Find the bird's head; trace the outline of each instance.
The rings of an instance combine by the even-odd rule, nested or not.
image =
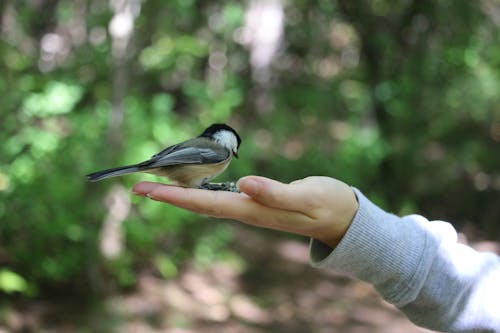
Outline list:
[[[238,149],[241,143],[241,139],[237,132],[231,127],[225,124],[213,124],[205,129],[203,133],[199,136],[206,137],[216,142],[226,148],[230,150],[235,157],[238,158]]]

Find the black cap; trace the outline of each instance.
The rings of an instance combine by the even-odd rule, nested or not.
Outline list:
[[[215,123],[217,124],[213,124],[204,130],[204,132],[199,136],[202,137],[206,137],[210,138],[217,132],[223,130],[231,131],[236,136],[237,140],[237,145],[238,149],[241,143],[241,139],[237,132],[231,127],[225,124],[221,123]]]

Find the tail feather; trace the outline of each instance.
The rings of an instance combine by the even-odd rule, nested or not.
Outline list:
[[[138,167],[134,165],[129,165],[131,166],[125,166],[108,169],[99,171],[86,175],[87,181],[94,182],[104,179],[132,173],[139,171]]]

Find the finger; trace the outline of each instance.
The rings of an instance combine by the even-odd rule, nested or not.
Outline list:
[[[248,221],[254,219],[257,211],[260,205],[245,194],[223,191],[214,191],[198,189],[177,187],[173,186],[154,186],[147,196],[155,200],[161,201],[201,214],[217,217],[225,218],[229,218]]]
[[[135,195],[145,196],[149,193],[155,188],[159,186],[169,186],[164,184],[153,182],[139,182],[133,186],[132,191]]]
[[[224,218],[233,218],[238,217],[238,213],[243,216],[247,209],[246,206],[251,203],[245,203],[245,198],[249,199],[247,195],[232,192],[222,191],[213,191],[172,186],[155,186],[147,195],[153,199],[169,203],[179,207],[187,209],[197,213]]]
[[[156,200],[168,203],[200,214],[223,218],[235,219],[251,225],[301,234],[306,236],[310,234],[310,230],[314,227],[312,219],[303,214],[296,212],[272,208],[260,204],[245,194],[222,191],[213,191],[160,185],[153,188],[152,192],[148,192],[148,196]]]
[[[282,183],[268,178],[256,176],[248,176],[238,180],[238,188],[253,199],[266,206],[281,209],[302,212],[308,212],[314,204],[314,194],[305,187]]]

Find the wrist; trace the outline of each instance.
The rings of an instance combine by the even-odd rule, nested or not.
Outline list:
[[[334,209],[334,214],[321,223],[321,227],[316,230],[314,235],[310,236],[334,249],[340,242],[349,228],[354,218],[359,207],[359,202],[352,188],[346,185],[346,186],[343,190],[342,195],[338,197],[335,203],[336,209]]]

